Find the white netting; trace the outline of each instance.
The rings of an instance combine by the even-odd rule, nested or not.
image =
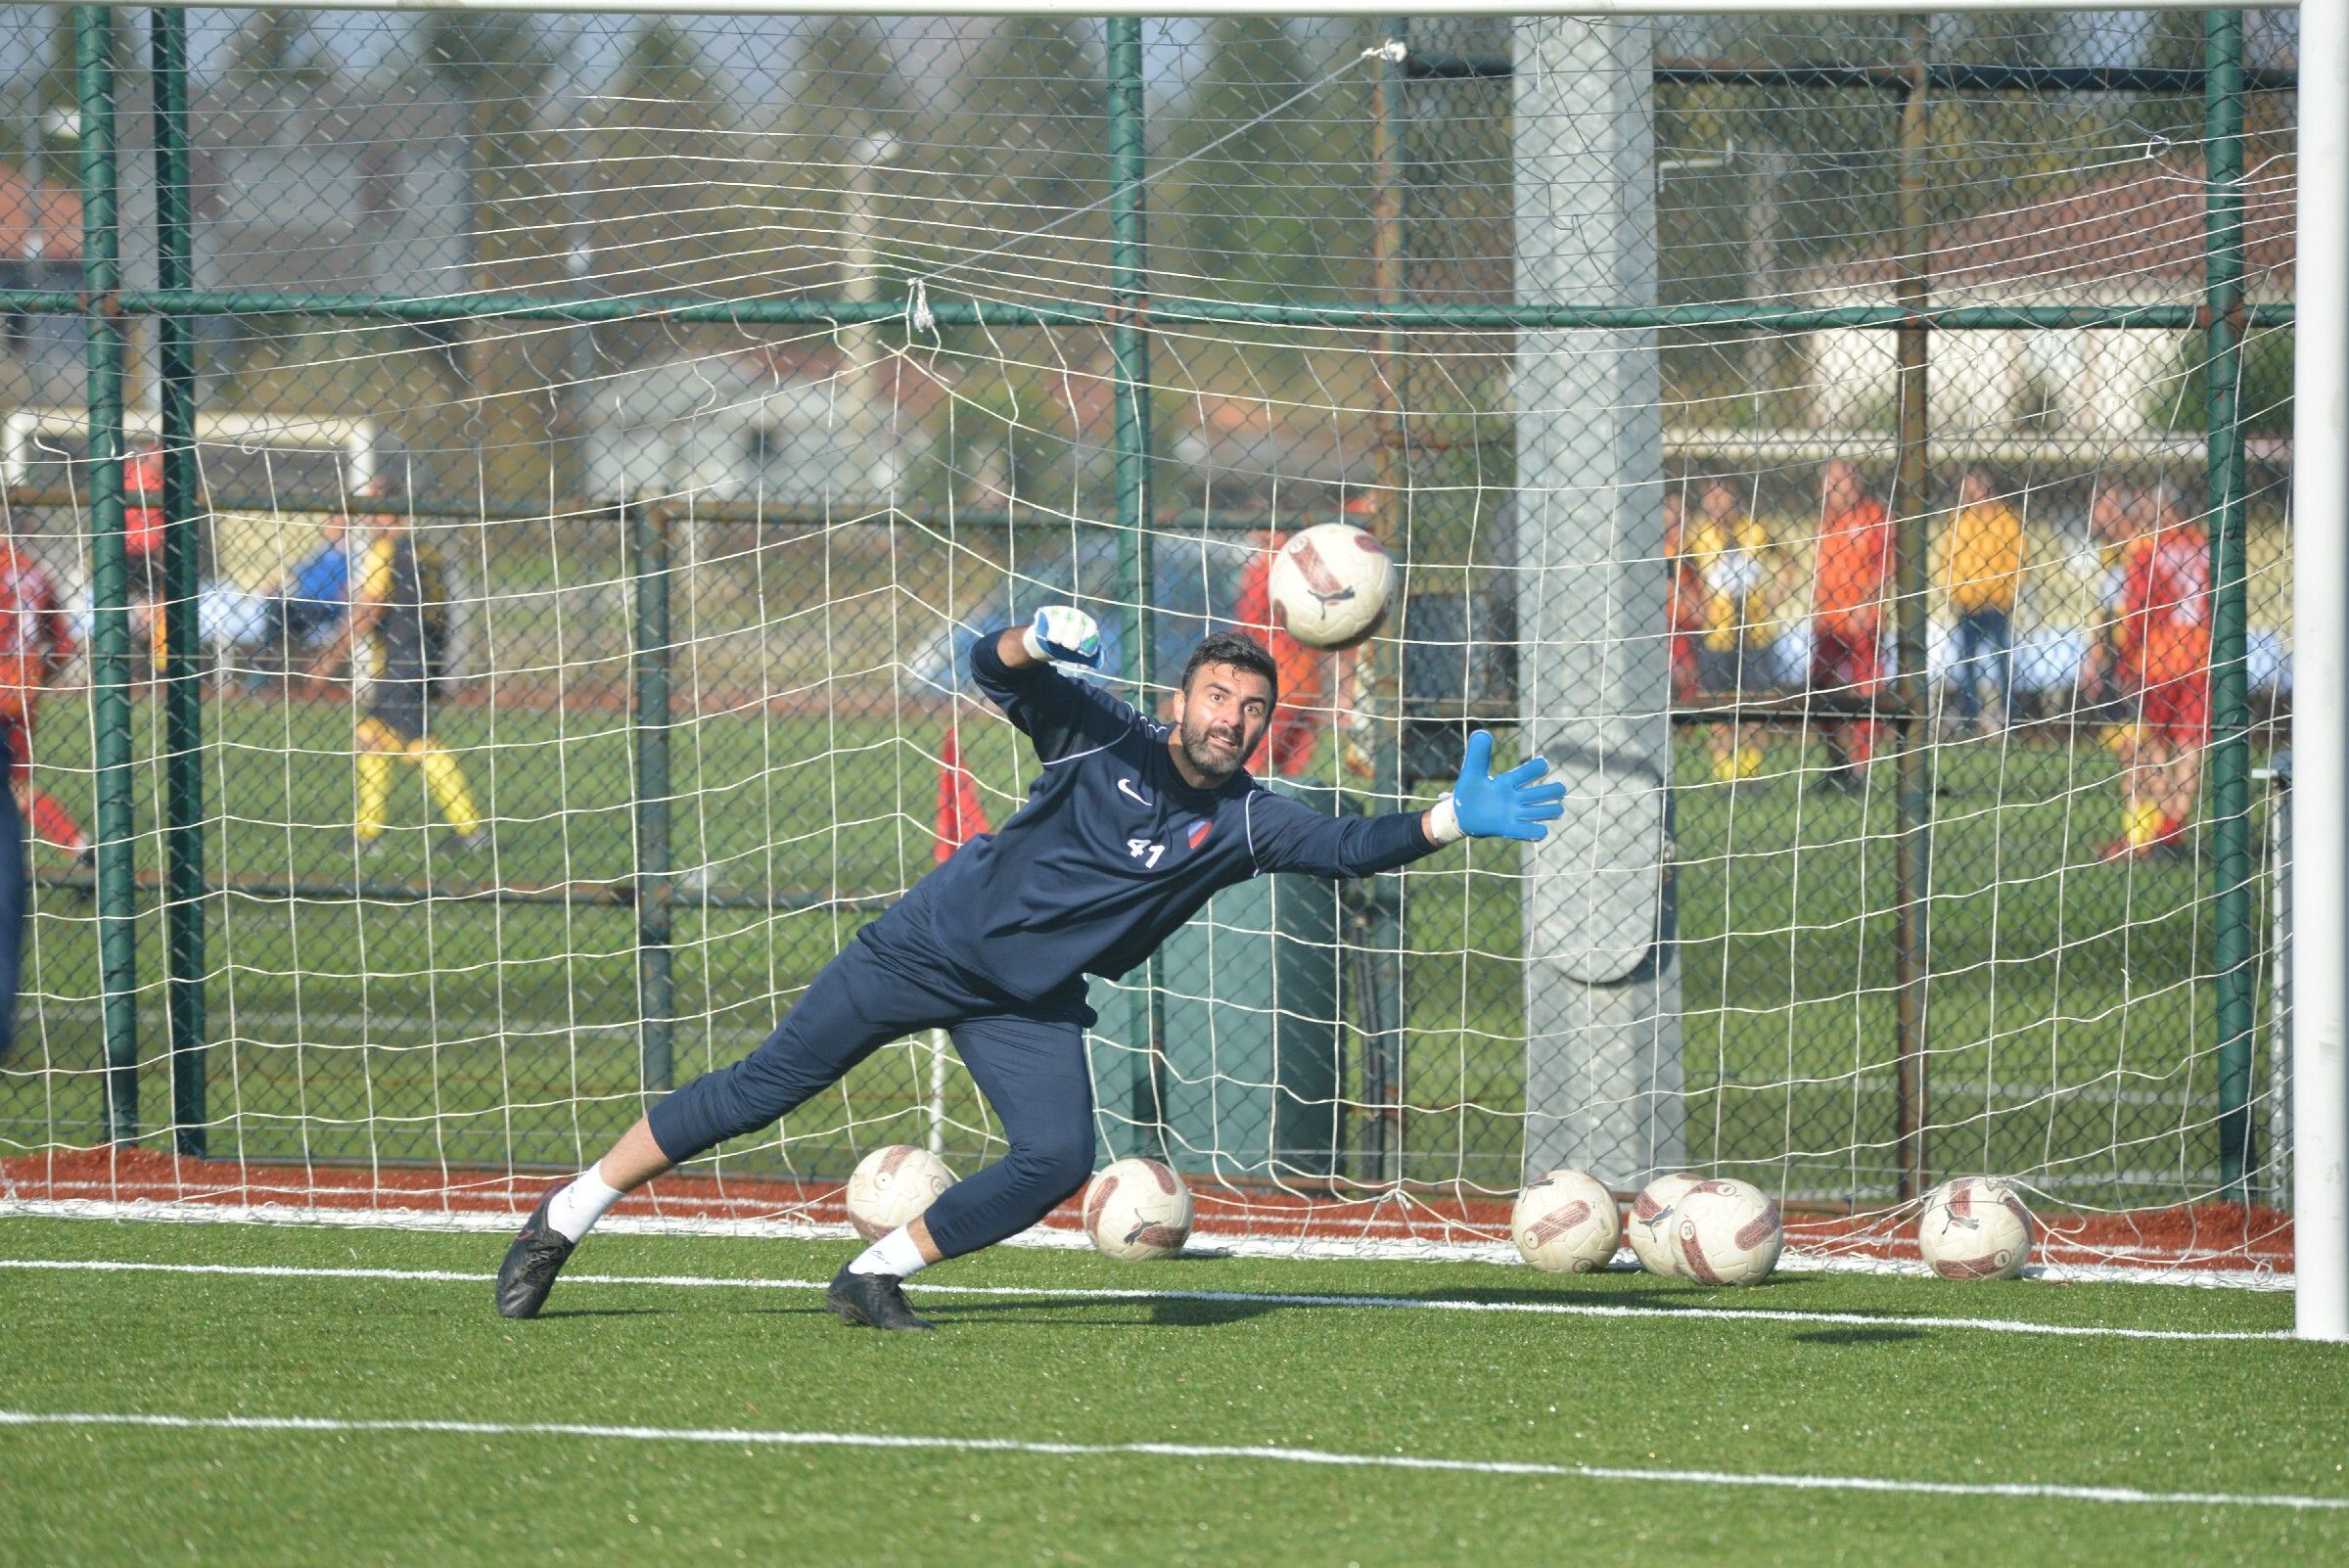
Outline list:
[[[1164,1152],[1202,1188],[1204,1227],[1276,1235],[1487,1238],[1528,1162],[1584,1164],[1622,1188],[1681,1165],[1748,1176],[1807,1213],[1897,1213],[1906,1165],[2014,1176],[2059,1212],[2080,1255],[2267,1257],[2274,1221],[2216,1201],[2272,1201],[2288,1144],[2271,1062],[2272,792],[2211,786],[2268,759],[2288,681],[2288,326],[2293,164],[2290,16],[2248,15],[2240,135],[2206,113],[2200,16],[1373,23],[1211,20],[1141,26],[1139,124],[1114,115],[1102,23],[193,12],[190,85],[196,275],[205,545],[206,1164],[154,1165],[169,1116],[161,707],[142,638],[134,691],[137,1061],[148,1163],[106,1154],[106,982],[88,871],[45,845],[16,1053],[0,1070],[0,1154],[24,1196],[225,1195],[320,1207],[491,1207],[600,1151],[656,1091],[747,1052],[851,932],[928,870],[958,797],[1008,815],[1032,764],[958,663],[972,633],[1061,599],[1104,621],[1112,680],[1152,705],[1204,629],[1261,619],[1263,549],[1282,530],[1343,518],[1378,532],[1406,569],[1407,599],[1359,658],[1281,650],[1289,698],[1262,768],[1330,808],[1395,809],[1443,787],[1471,722],[1551,751],[1583,804],[1544,851],[1454,850],[1364,887],[1238,888],[1128,982],[1093,986],[1104,1153]],[[11,534],[88,605],[81,322],[29,297],[81,286],[66,11],[8,7],[0,287],[26,291],[0,356]],[[930,1142],[965,1173],[1002,1148],[961,1066],[925,1036],[664,1190],[670,1216],[825,1213],[856,1156],[880,1141]],[[439,682],[427,755],[370,739],[380,630],[345,661],[323,520],[347,516],[359,577],[408,516]],[[31,780],[88,828],[99,724],[73,667],[39,712]],[[2205,303],[2215,243],[2250,309],[2234,377],[2240,478],[2214,483]],[[151,76],[118,83],[126,284],[154,287]],[[2211,600],[2246,636],[2199,654],[2173,583],[2132,565],[2227,534],[2242,567]],[[1896,305],[1981,311],[1930,332],[1923,418],[1902,419]],[[593,321],[430,305],[462,294],[583,304]],[[154,336],[133,331],[133,411],[150,406]],[[2218,746],[2188,743],[2215,656]],[[1902,555],[1923,615],[1900,651]]]

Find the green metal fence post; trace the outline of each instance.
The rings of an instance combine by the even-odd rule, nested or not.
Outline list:
[[[1897,331],[1899,440],[1893,547],[1896,576],[1895,689],[1898,708],[1896,891],[1897,1041],[1895,1129],[1899,1198],[1920,1199],[1929,1184],[1929,1105],[1926,988],[1930,974],[1931,724],[1927,709],[1927,522],[1931,510],[1927,392],[1930,329],[1923,314],[1929,302],[1930,219],[1925,171],[1929,152],[1928,90],[1921,31],[1912,31],[1912,59],[1900,121],[1902,262],[1895,295],[1912,314]]]
[[[637,911],[641,1085],[647,1094],[672,1087],[674,1012],[672,937],[671,791],[669,748],[671,711],[668,517],[656,503],[627,508],[633,596],[631,734],[635,766],[636,907]]]
[[[162,475],[165,669],[165,888],[167,931],[167,1005],[175,1146],[181,1154],[202,1158],[207,1153],[206,1091],[206,916],[203,834],[203,675],[198,620],[199,563],[193,331],[187,316],[157,317]],[[193,287],[189,171],[186,16],[180,8],[159,8],[151,14],[150,32],[155,149],[157,286],[165,291]]]
[[[1145,192],[1146,151],[1142,36],[1139,19],[1116,18],[1108,21],[1108,129],[1111,159],[1112,346],[1116,377],[1115,465],[1125,644],[1134,665],[1137,706],[1149,713],[1156,679],[1153,612],[1152,391],[1146,322],[1148,296]],[[1149,1018],[1147,1051],[1137,1054],[1132,1114],[1137,1127],[1164,1131],[1156,1073],[1166,1038],[1160,960],[1154,955],[1145,968]]]
[[[1356,953],[1354,1018],[1359,1043],[1360,1089],[1359,1172],[1368,1181],[1401,1179],[1404,1061],[1402,947],[1404,878],[1389,874],[1358,886],[1349,895]],[[1409,19],[1394,19],[1384,36],[1403,51],[1384,54],[1370,91],[1373,143],[1372,272],[1376,304],[1390,310],[1404,304],[1409,155]],[[1391,323],[1376,345],[1378,530],[1384,541],[1407,556],[1407,511],[1398,500],[1409,483],[1410,409],[1408,368],[1402,330]],[[1374,690],[1393,689],[1392,706],[1372,698],[1373,796],[1382,811],[1403,808],[1400,650]],[[1407,601],[1390,621],[1390,631],[1405,639],[1411,635]]]
[[[83,243],[91,568],[98,921],[106,1076],[106,1133],[111,1143],[135,1141],[138,1125],[138,1058],[129,677],[130,669],[123,487],[123,392],[125,339],[120,311],[112,12],[87,5],[75,13]]]
[[[2215,10],[2205,13],[2206,279],[2207,455],[2206,489],[2212,590],[2210,781],[2220,1170],[2224,1192],[2239,1201],[2251,1161],[2250,1097],[2256,983],[2249,809],[2249,717],[2246,679],[2247,561],[2244,534],[2244,440],[2237,414],[2242,351],[2242,223],[2243,45],[2240,12]]]

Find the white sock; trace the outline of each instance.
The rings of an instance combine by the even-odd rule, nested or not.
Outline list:
[[[548,1220],[551,1227],[575,1243],[582,1238],[623,1194],[604,1181],[598,1166],[592,1165],[557,1193],[549,1209]]]
[[[860,1274],[886,1274],[901,1278],[909,1276],[928,1266],[907,1227],[900,1226],[876,1241],[847,1267],[850,1272]]]

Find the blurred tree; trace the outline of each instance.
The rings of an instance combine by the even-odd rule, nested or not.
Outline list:
[[[986,272],[1013,271],[1038,279],[1073,282],[1101,259],[1096,245],[1107,233],[1108,138],[1105,58],[1097,43],[1098,23],[1054,16],[1027,15],[999,21],[963,66],[947,137],[966,198],[957,210],[963,252],[1003,250],[983,264]],[[1025,242],[1020,236],[1047,229],[1048,237]]]
[[[464,234],[472,288],[528,292],[558,287],[566,277],[561,203],[547,176],[555,153],[540,125],[540,112],[557,68],[545,28],[536,17],[512,13],[433,12],[417,23],[420,57],[464,117],[468,196]],[[558,448],[551,432],[567,357],[560,338],[537,329],[483,322],[455,335],[463,346],[454,357],[467,386],[460,438],[479,451],[479,484],[495,505],[526,504],[548,495]]]
[[[726,292],[749,260],[724,156],[713,134],[729,124],[725,94],[685,27],[664,16],[637,23],[587,140],[587,176],[593,188],[594,273],[599,289],[619,293]]]
[[[312,32],[307,14],[284,9],[265,9],[251,13],[232,38],[226,69],[233,78],[278,92],[306,95],[315,93],[337,74],[341,64]]]
[[[1202,62],[1169,126],[1165,141],[1167,212],[1162,241],[1182,257],[1174,291],[1251,300],[1292,300],[1331,288],[1340,280],[1329,247],[1358,255],[1367,252],[1365,182],[1359,149],[1346,162],[1324,165],[1319,159],[1327,124],[1363,115],[1360,90],[1333,86],[1300,103],[1284,105],[1309,79],[1304,52],[1278,20],[1222,16],[1207,23]],[[1334,191],[1325,183],[1335,176],[1353,187]],[[1334,225],[1329,235],[1316,230],[1324,220]],[[1354,236],[1340,238],[1351,216]]]

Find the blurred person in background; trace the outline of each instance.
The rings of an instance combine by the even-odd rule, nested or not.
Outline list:
[[[1686,551],[1684,495],[1677,485],[1668,488],[1663,498],[1663,550],[1668,572],[1668,653],[1673,700],[1677,706],[1696,707],[1703,702],[1696,646],[1705,623],[1700,571]]]
[[[2134,693],[2134,719],[2122,753],[2123,831],[2103,852],[2105,860],[2118,861],[2183,851],[2196,809],[2203,753],[2209,738],[2211,607],[2208,536],[2174,487],[2164,483],[2151,499],[2149,524],[2127,544],[2122,560],[2121,614],[2114,641],[2117,670]]]
[[[1340,656],[1302,644],[1275,621],[1269,591],[1270,570],[1287,537],[1280,530],[1265,530],[1249,535],[1256,549],[1242,570],[1233,609],[1235,624],[1257,639],[1272,657],[1277,669],[1277,701],[1262,743],[1244,764],[1251,770],[1297,778],[1308,771],[1320,734],[1330,727]]]
[[[1811,601],[1812,657],[1809,685],[1813,695],[1847,705],[1871,702],[1882,679],[1883,600],[1890,571],[1892,530],[1885,507],[1868,493],[1857,468],[1846,460],[1832,460],[1822,465],[1820,480],[1821,519],[1815,560]],[[1848,791],[1862,789],[1876,741],[1877,721],[1865,717],[1844,721],[1829,720],[1817,726],[1829,760],[1819,787]]]
[[[2076,707],[2093,713],[2116,707],[2123,694],[2119,689],[2115,647],[2120,623],[2124,574],[2121,561],[2129,542],[2140,530],[2139,516],[2143,500],[2137,488],[2121,481],[2100,482],[2092,497],[2089,522],[2089,547],[2096,552],[2098,565],[2096,603],[2086,635]]]
[[[312,678],[324,678],[347,655],[354,685],[364,696],[355,735],[358,785],[353,826],[353,850],[363,856],[378,849],[388,828],[394,761],[414,762],[450,832],[440,847],[444,853],[470,854],[487,848],[490,841],[459,760],[433,734],[437,688],[446,657],[450,588],[447,568],[436,543],[418,538],[412,520],[401,511],[385,510],[367,517],[354,566],[351,609],[343,632],[311,664]]]
[[[261,649],[283,664],[291,663],[298,651],[314,645],[339,628],[349,612],[350,579],[349,518],[338,513],[319,525],[317,544],[299,561],[278,574],[259,589],[262,605]]]
[[[1767,633],[1766,581],[1771,539],[1766,530],[1743,511],[1731,486],[1716,479],[1702,489],[1697,519],[1685,530],[1683,556],[1692,564],[1701,621],[1696,653],[1698,685],[1717,699],[1735,704],[1755,682],[1760,641]],[[1749,738],[1740,743],[1731,724],[1708,725],[1714,776],[1721,781],[1757,776],[1765,762],[1759,742]]]
[[[30,553],[20,549],[13,535],[0,535],[0,747],[4,747],[12,809],[30,822],[34,843],[48,843],[70,856],[78,868],[94,863],[94,852],[75,817],[46,792],[35,787],[30,778],[29,742],[39,702],[58,673],[71,661],[77,650],[51,575]],[[0,844],[0,853],[14,865],[23,855]],[[10,843],[23,844],[20,822]],[[4,911],[0,911],[0,928],[7,925]]]
[[[2025,563],[2023,521],[1998,494],[1988,474],[1976,468],[1965,473],[1944,561],[1943,587],[1956,621],[1958,717],[1962,724],[1991,730],[2013,723],[2012,619]],[[1984,719],[1980,688],[1987,680],[1997,704],[1991,718]]]
[[[165,655],[162,619],[157,610],[167,592],[163,570],[163,543],[167,519],[163,507],[163,456],[161,443],[154,436],[135,436],[123,465],[124,511],[123,522],[128,599],[133,639],[145,641],[154,669],[160,675]]]

